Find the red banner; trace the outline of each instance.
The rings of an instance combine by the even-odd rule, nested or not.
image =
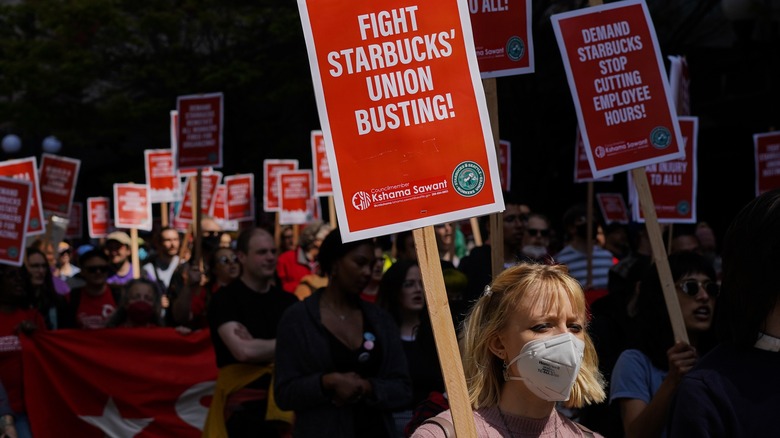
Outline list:
[[[36,333],[30,337],[21,337],[27,409],[33,434],[37,438],[70,436],[83,438],[122,437],[150,438],[155,437],[200,438],[217,374],[213,349],[208,330],[201,330],[185,336],[170,328],[118,328],[97,330],[63,330]]]
[[[42,158],[40,172],[40,183],[41,205],[46,215],[51,214],[60,216],[66,218],[70,216],[70,208],[74,194],[80,166],[80,160],[43,153]]]

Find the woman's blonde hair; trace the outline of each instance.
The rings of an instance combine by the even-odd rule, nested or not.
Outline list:
[[[550,265],[530,263],[521,263],[500,273],[477,301],[464,322],[464,372],[468,387],[470,401],[474,409],[497,405],[504,382],[503,373],[503,361],[490,350],[490,341],[506,327],[512,314],[523,300],[523,307],[531,309],[541,304],[545,312],[560,311],[570,302],[574,311],[586,323],[588,318],[583,290],[576,279],[570,276],[565,265]],[[593,343],[587,332],[583,330],[585,345],[583,361],[568,401],[564,403],[566,407],[579,408],[588,404],[602,402],[606,397],[603,378],[598,368],[598,360]]]

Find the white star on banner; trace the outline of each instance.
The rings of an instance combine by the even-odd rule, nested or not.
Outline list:
[[[109,398],[103,412],[102,416],[79,416],[82,420],[99,428],[110,438],[132,438],[152,422],[154,418],[132,419],[124,419],[119,412],[112,398]]]

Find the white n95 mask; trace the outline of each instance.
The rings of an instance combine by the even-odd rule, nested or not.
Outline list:
[[[527,343],[516,357],[506,365],[505,380],[521,380],[537,396],[548,401],[565,401],[569,399],[570,393],[579,371],[583,358],[585,343],[570,333],[565,333],[548,338],[535,340]],[[515,363],[519,377],[508,375],[508,369]]]

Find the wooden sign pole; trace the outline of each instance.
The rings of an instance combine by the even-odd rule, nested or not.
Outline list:
[[[138,232],[137,228],[130,228],[131,246],[131,261],[132,265],[133,279],[137,279],[140,278],[140,266],[139,255],[138,236]]]
[[[161,216],[161,225],[163,228],[168,226],[169,223],[168,218],[168,203],[166,202],[162,202],[161,204],[160,202]]]
[[[423,228],[412,230],[429,313],[446,388],[456,434],[460,438],[477,438],[473,414],[469,400],[460,351],[458,345],[444,283],[434,229],[431,225]]]
[[[332,230],[337,228],[337,219],[334,200],[332,194],[327,197],[328,201],[329,221]]]
[[[650,241],[654,261],[657,268],[666,304],[676,341],[689,342],[673,279],[663,241],[652,196],[644,167],[640,167],[631,170],[645,221],[646,230]]]

